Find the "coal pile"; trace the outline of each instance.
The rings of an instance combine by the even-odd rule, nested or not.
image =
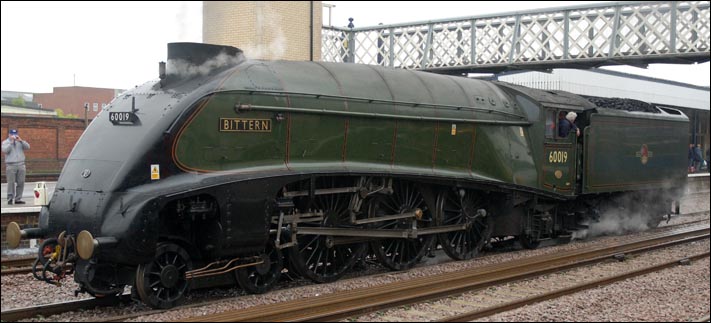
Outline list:
[[[622,98],[608,98],[589,96],[584,96],[587,100],[594,104],[598,107],[621,110],[641,112],[656,113],[660,113],[659,110],[649,103],[637,100]]]

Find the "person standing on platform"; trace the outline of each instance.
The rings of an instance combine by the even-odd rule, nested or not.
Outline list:
[[[695,172],[694,163],[695,165],[694,148],[694,144],[692,143],[693,144],[689,144],[688,155],[688,173],[693,173]]]
[[[2,142],[2,151],[5,155],[7,183],[7,202],[9,205],[16,204],[26,204],[22,199],[24,189],[26,169],[25,166],[25,156],[24,151],[30,149],[30,144],[19,136],[17,129],[11,129],[9,132],[9,137]]]

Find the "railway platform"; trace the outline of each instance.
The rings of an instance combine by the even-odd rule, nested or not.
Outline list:
[[[2,201],[1,206],[1,214],[12,213],[22,213],[39,212],[41,207],[34,204],[34,189],[38,182],[27,182],[24,189],[22,199],[27,204],[15,205],[8,205],[7,200],[7,183],[2,183],[0,196]],[[50,199],[56,186],[56,182],[45,182],[47,189],[48,199]]]

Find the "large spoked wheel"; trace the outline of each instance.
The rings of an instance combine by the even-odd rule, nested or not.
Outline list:
[[[182,299],[189,289],[190,282],[185,279],[185,273],[192,269],[192,262],[187,252],[181,247],[173,243],[161,243],[158,247],[155,258],[151,262],[144,264],[138,266],[136,277],[136,289],[142,301],[151,307],[156,308],[169,308],[173,307]]]
[[[437,200],[436,218],[438,226],[462,225],[466,225],[466,230],[448,232],[439,234],[438,238],[446,254],[453,259],[458,260],[470,259],[476,256],[479,252],[488,242],[490,238],[493,226],[493,220],[489,213],[488,203],[486,197],[474,194],[473,192],[462,189],[449,189],[440,193]]]
[[[275,284],[279,281],[283,267],[283,261],[281,252],[270,243],[269,247],[260,256],[262,263],[258,265],[239,269],[235,273],[237,281],[243,289],[251,293],[260,294],[264,293],[272,289]]]
[[[419,209],[422,213],[419,218],[409,218],[389,220],[374,223],[372,228],[379,229],[403,230],[412,228],[414,220],[418,228],[430,227],[433,223],[432,213],[428,207],[423,196],[413,184],[400,181],[393,181],[393,194],[376,197],[369,205],[369,218],[375,218],[383,216],[415,212]],[[389,238],[371,242],[371,247],[375,255],[383,265],[393,270],[403,270],[411,268],[418,263],[432,245],[436,235],[423,235],[413,239]]]
[[[340,244],[334,243],[332,237],[310,234],[298,234],[297,239],[297,245],[291,247],[288,253],[291,267],[302,276],[308,278],[317,283],[325,283],[334,281],[343,276],[366,250],[368,244],[362,243]],[[308,197],[301,197],[295,203],[298,209],[303,213],[309,210],[324,212],[323,221],[317,222],[308,222],[298,223],[299,227],[333,227],[344,228],[353,227],[350,223],[350,216],[349,207],[353,194],[345,193],[316,195],[309,201]],[[315,181],[316,189],[321,189],[345,187],[351,187],[355,185],[354,180],[334,177],[323,177]]]

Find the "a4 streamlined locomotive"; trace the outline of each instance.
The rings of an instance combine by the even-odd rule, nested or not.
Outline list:
[[[688,118],[676,109],[648,106],[647,111],[625,111],[599,107],[590,99],[564,92],[536,90],[513,85],[397,69],[353,64],[245,60],[235,47],[188,43],[168,44],[168,65],[161,65],[161,78],[121,94],[90,124],[68,158],[49,204],[41,209],[38,229],[9,224],[7,238],[12,247],[23,238],[43,238],[35,277],[53,283],[72,272],[82,291],[97,296],[120,294],[128,284],[148,306],[163,308],[174,306],[202,277],[228,277],[250,292],[263,293],[279,280],[283,267],[320,283],[337,280],[361,257],[370,257],[397,271],[414,266],[429,250],[439,246],[454,259],[471,259],[493,237],[515,236],[527,247],[534,247],[543,239],[565,237],[606,210],[624,208],[630,214],[643,212],[650,227],[657,225],[685,184]],[[575,111],[581,135],[558,136],[559,115]]]

